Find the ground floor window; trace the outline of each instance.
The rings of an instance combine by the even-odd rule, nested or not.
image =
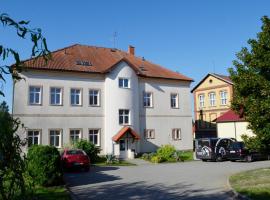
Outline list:
[[[77,142],[81,137],[81,129],[71,129],[70,132],[70,142],[73,143]]]
[[[53,146],[57,147],[57,148],[61,147],[61,130],[51,130],[49,131],[50,135],[50,145]]]
[[[89,141],[96,145],[96,146],[100,146],[100,129],[89,129]]]
[[[172,132],[172,139],[175,140],[181,140],[181,129],[177,128],[178,129],[173,129]]]
[[[32,146],[33,145],[39,145],[40,143],[40,130],[28,130],[27,132],[28,136],[27,134],[28,142],[28,147]]]
[[[145,132],[145,139],[154,139],[155,137],[155,130],[153,129],[145,129],[144,134]]]

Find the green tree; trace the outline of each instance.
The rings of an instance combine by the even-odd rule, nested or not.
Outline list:
[[[257,33],[257,38],[248,40],[249,48],[245,47],[238,53],[236,54],[237,58],[233,63],[235,68],[230,68],[229,71],[231,78],[234,83],[234,94],[232,104],[232,109],[238,112],[239,114],[244,116],[249,123],[249,127],[255,134],[255,136],[250,138],[246,136],[243,139],[247,142],[249,147],[257,150],[270,152],[270,19],[265,16],[261,19],[263,24],[261,28],[261,32]]]

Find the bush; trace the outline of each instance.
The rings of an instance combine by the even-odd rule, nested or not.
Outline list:
[[[176,151],[175,147],[171,145],[162,145],[157,151],[157,155],[163,158],[165,161],[170,160],[170,158],[174,157],[173,156]]]
[[[98,154],[99,154],[101,150],[100,148],[96,146],[92,143],[86,140],[81,140],[77,142],[74,145],[76,148],[84,150],[89,157],[92,163],[93,163],[99,160],[99,158]]]
[[[33,179],[34,183],[44,186],[51,186],[58,185],[63,183],[63,174],[61,164],[61,160],[60,155],[56,147],[50,146],[34,145],[33,144],[28,151],[27,158],[27,169],[29,174]]]
[[[106,164],[110,164],[119,163],[119,161],[115,156],[111,154],[108,154],[105,156],[106,160]]]
[[[149,158],[150,158],[148,153],[143,153],[142,157],[140,157],[144,160],[149,160]]]
[[[156,155],[152,157],[151,158],[151,162],[156,163],[160,163],[164,161],[164,160],[161,156],[157,155]]]

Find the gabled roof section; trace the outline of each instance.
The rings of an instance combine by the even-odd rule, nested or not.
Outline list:
[[[171,79],[185,81],[194,81],[192,79],[177,72],[174,72],[159,65],[150,62],[142,58],[140,58],[126,52],[113,48],[107,48],[75,44],[71,46],[51,52],[52,60],[49,60],[47,64],[41,56],[35,59],[29,59],[24,62],[27,68],[32,69],[51,70],[92,73],[102,73],[100,74],[108,73],[119,63],[122,61],[126,62],[129,66],[133,68],[138,75],[143,77],[160,78]],[[89,63],[92,64],[88,66],[78,65],[78,63]]]
[[[244,118],[239,116],[238,114],[231,110],[228,111],[219,117],[215,120],[217,123],[222,122],[241,122],[246,120]]]
[[[140,138],[140,137],[132,128],[128,126],[124,126],[117,134],[113,136],[112,140],[115,142],[117,142],[128,132],[130,133],[135,140],[139,140]]]
[[[233,83],[229,76],[222,75],[213,73],[208,73],[193,89],[190,91],[192,92],[198,88],[209,76],[212,76],[229,84],[233,85]]]

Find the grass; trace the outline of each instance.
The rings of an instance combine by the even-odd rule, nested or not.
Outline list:
[[[248,171],[236,174],[232,176],[231,176],[229,180],[232,187],[238,192],[249,197],[254,200],[263,200],[270,199],[270,168],[265,168],[267,169],[261,169]]]
[[[71,199],[65,187],[63,186],[47,187],[43,187],[39,186],[35,188],[35,195],[36,199],[41,200],[71,200]]]

